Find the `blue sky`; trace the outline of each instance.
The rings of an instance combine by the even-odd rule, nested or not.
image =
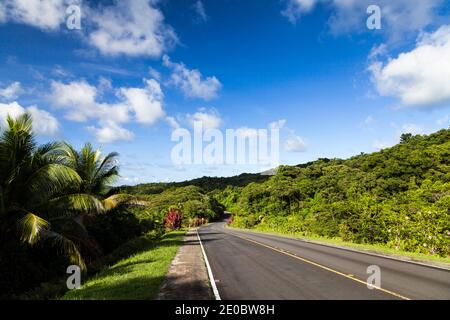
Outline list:
[[[14,116],[26,112],[31,113],[35,121],[35,130],[41,142],[53,139],[67,140],[78,147],[89,140],[105,152],[116,151],[120,153],[121,183],[131,184],[144,182],[184,180],[202,176],[227,176],[245,172],[258,172],[268,168],[252,165],[216,166],[198,165],[177,166],[172,163],[170,155],[175,143],[171,141],[171,134],[176,127],[189,128],[193,120],[202,120],[205,126],[222,130],[244,128],[264,129],[276,122],[281,127],[280,158],[282,164],[297,164],[323,157],[348,157],[364,152],[372,152],[397,143],[401,132],[428,133],[450,126],[450,8],[448,0],[351,1],[327,0],[185,0],[136,1],[2,0],[0,10],[0,122],[9,114]],[[381,30],[369,30],[366,25],[369,4],[378,4],[381,14]],[[79,6],[81,14],[81,30],[68,30],[66,9],[71,5]]]

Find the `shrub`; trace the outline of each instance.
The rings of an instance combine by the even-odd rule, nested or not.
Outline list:
[[[179,209],[175,208],[170,208],[165,218],[165,225],[167,229],[172,230],[178,230],[181,228],[182,224],[182,213]]]

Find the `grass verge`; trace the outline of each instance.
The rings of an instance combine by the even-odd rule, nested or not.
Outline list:
[[[164,235],[161,239],[156,240],[149,238],[141,237],[129,243],[120,250],[131,252],[130,248],[134,249],[135,254],[121,260],[115,264],[105,268],[96,275],[87,281],[80,289],[67,292],[61,299],[66,300],[147,300],[155,298],[164,279],[170,265],[182,241],[185,231],[175,231]]]
[[[233,229],[272,235],[301,240],[336,246],[346,248],[353,249],[365,252],[389,256],[400,259],[426,263],[446,268],[450,268],[450,257],[442,257],[410,252],[398,250],[378,244],[360,244],[344,241],[339,238],[329,238],[317,236],[307,236],[296,234],[288,234],[282,233],[272,230],[265,230],[237,228],[232,226],[227,226]]]

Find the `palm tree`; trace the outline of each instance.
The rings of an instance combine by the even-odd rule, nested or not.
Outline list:
[[[117,161],[118,153],[114,152],[110,153],[103,157],[100,149],[94,149],[90,143],[85,144],[80,151],[75,150],[71,145],[66,143],[61,154],[65,164],[77,172],[81,179],[79,192],[89,194],[100,198],[106,211],[113,209],[124,203],[131,203],[134,199],[131,195],[117,194],[107,197],[107,193],[111,189],[111,185],[119,176]]]
[[[40,146],[36,144],[34,135],[32,131],[32,119],[27,113],[15,119],[7,117],[7,128],[0,134],[0,227],[2,237],[18,236],[22,242],[33,245],[39,242],[50,243],[69,257],[71,261],[84,269],[85,265],[77,243],[84,241],[83,228],[72,218],[90,212],[103,212],[104,208],[101,202],[91,195],[79,192],[83,180],[75,170],[64,163],[64,158],[60,156],[64,146],[58,143],[51,143]]]
[[[109,190],[110,186],[119,176],[117,164],[116,166],[118,154],[114,152],[110,153],[103,157],[99,149],[95,150],[90,143],[85,144],[83,148],[79,152],[70,145],[66,143],[63,149],[64,151],[63,156],[65,164],[76,171],[82,180],[80,187],[80,192],[101,196],[106,194]]]

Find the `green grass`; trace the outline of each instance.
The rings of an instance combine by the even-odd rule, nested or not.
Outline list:
[[[317,236],[307,236],[296,234],[287,234],[267,229],[262,230],[254,229],[245,229],[228,226],[232,228],[259,233],[268,234],[290,238],[303,240],[349,248],[378,254],[386,255],[403,259],[420,262],[442,264],[447,267],[450,267],[450,257],[443,257],[410,252],[398,250],[379,244],[360,244],[344,241],[339,238],[329,238]]]
[[[85,283],[80,289],[67,292],[62,298],[65,300],[146,300],[155,298],[164,279],[170,265],[182,241],[185,231],[177,231],[166,234],[160,240],[154,240],[150,238],[142,237],[127,245],[127,251],[131,248],[136,250],[134,255],[128,257],[111,266],[107,267]]]

